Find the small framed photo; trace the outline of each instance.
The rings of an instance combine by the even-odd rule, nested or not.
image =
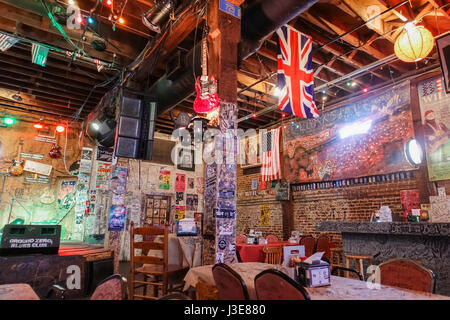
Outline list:
[[[190,171],[195,171],[195,167],[194,158],[195,160],[194,154],[194,150],[193,150],[186,148],[179,148],[178,150],[177,165],[177,169],[181,170]]]
[[[436,45],[439,56],[442,72],[444,80],[446,94],[450,94],[450,32],[448,32],[441,36],[436,39]]]

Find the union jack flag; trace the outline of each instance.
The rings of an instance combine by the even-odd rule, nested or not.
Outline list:
[[[282,93],[279,98],[278,108],[285,112],[298,117],[309,118],[318,117],[319,115],[316,107],[314,95],[314,78],[312,66],[312,40],[286,24],[277,30],[278,38],[278,86]]]

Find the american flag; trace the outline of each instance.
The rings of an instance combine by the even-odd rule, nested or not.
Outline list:
[[[0,51],[4,52],[6,51],[13,46],[19,41],[19,39],[5,34],[0,34]]]
[[[262,148],[261,180],[264,181],[268,181],[277,180],[281,178],[280,171],[281,171],[280,164],[280,151],[279,147],[280,143],[280,139],[281,127],[262,133],[262,140],[261,144]]]
[[[285,112],[298,117],[308,118],[319,117],[315,102],[314,93],[314,78],[312,66],[312,40],[286,24],[277,30],[278,38],[278,86],[282,93],[279,98],[278,108]]]

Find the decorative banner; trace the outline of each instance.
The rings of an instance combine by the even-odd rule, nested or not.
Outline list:
[[[163,189],[168,190],[170,189],[170,174],[171,174],[170,170],[165,169],[161,168],[159,174],[159,189]]]
[[[112,162],[113,155],[114,149],[112,148],[102,146],[98,146],[97,149],[97,160],[99,161]]]
[[[283,130],[283,148],[284,178],[290,183],[337,180],[410,170],[414,168],[408,162],[404,153],[405,143],[414,137],[414,133],[410,105],[410,85],[407,81],[377,95],[322,112],[321,118],[311,119],[295,120]]]
[[[187,211],[197,211],[198,209],[198,195],[196,194],[187,194],[186,201],[186,207]]]
[[[184,206],[175,206],[175,214],[174,219],[176,220],[180,220],[185,218],[186,212],[186,207]]]
[[[49,50],[49,48],[35,43],[32,43],[32,50],[31,48],[32,56],[32,62],[39,65],[43,67],[45,67]]]
[[[111,231],[124,231],[126,212],[126,207],[124,206],[111,206],[110,210],[110,214],[108,226],[108,230]]]
[[[103,162],[98,162],[96,177],[96,184],[95,188],[98,189],[106,189],[108,188],[108,184],[109,178],[111,174],[112,169],[112,165],[111,163]]]
[[[176,176],[175,189],[176,192],[185,192],[186,184],[186,175],[184,174],[178,174],[177,172]]]
[[[34,173],[36,173],[42,175],[49,176],[52,170],[52,166],[50,165],[45,164],[37,162],[32,161],[30,160],[26,160],[24,167],[24,171],[28,171]]]
[[[270,206],[266,204],[262,204],[261,206],[260,204],[260,226],[270,226]]]
[[[419,83],[418,88],[419,100],[422,119],[422,123],[425,140],[425,144],[427,163],[430,182],[431,181],[450,179],[450,112],[450,94],[446,94],[443,85],[443,79],[440,75],[423,81]]]
[[[0,51],[5,52],[13,46],[19,41],[19,39],[15,37],[6,35],[7,34],[0,34]]]

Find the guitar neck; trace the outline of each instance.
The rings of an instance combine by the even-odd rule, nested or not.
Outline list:
[[[202,41],[202,76],[208,76],[207,67],[207,40],[205,36]]]

